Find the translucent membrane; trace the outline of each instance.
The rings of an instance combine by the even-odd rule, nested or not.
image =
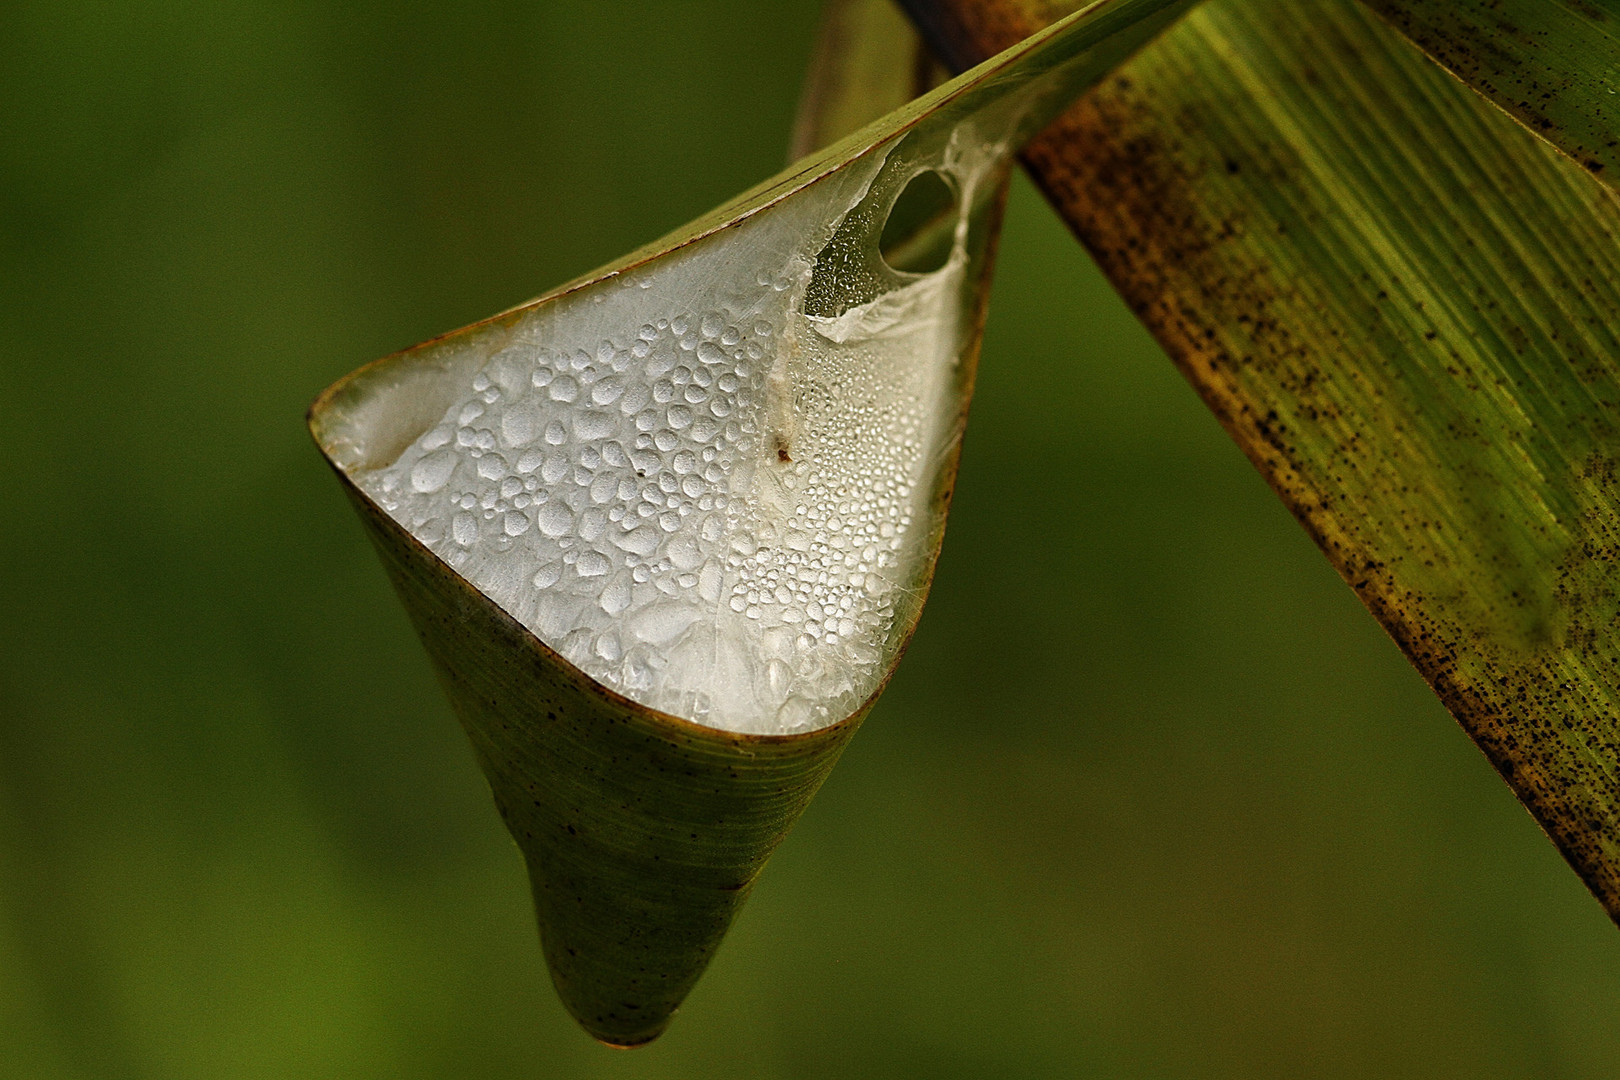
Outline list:
[[[971,376],[968,366],[995,213],[992,191],[1009,152],[1193,1],[1110,0],[1069,18],[688,228],[680,237],[548,298],[369,367],[337,385],[317,404],[316,433],[331,460],[394,520],[575,667],[634,701],[720,730],[774,734],[817,730],[854,715],[882,684],[917,613],[939,538]],[[894,211],[907,185],[921,176],[916,199]]]
[[[706,725],[740,732],[791,733],[838,722],[877,690],[897,642],[896,605],[925,573],[933,552],[930,506],[959,428],[969,212],[1002,151],[963,126],[931,154],[903,145],[865,159],[770,215],[760,215],[637,270],[436,347],[449,404],[394,460],[354,475],[359,485],[402,525],[562,656],[603,684],[641,703]],[[930,274],[899,274],[876,257],[876,235],[906,180],[936,169],[957,193],[957,212],[942,223],[950,255]]]

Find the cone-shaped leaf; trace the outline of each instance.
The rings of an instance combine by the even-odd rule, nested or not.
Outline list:
[[[1222,422],[1518,794],[1613,916],[1620,913],[1620,479],[1620,205],[1594,177],[1437,66],[1365,7],[1347,0],[1211,0],[1099,87],[1026,152],[1033,175]],[[1032,0],[906,0],[938,47],[959,63],[1039,27],[1052,6]]]
[[[1008,153],[1186,8],[1189,0],[1111,0],[1066,20],[652,246],[535,302],[367,367],[331,387],[312,408],[311,429],[361,512],[478,754],[500,809],[528,864],[546,956],[565,1005],[596,1038],[627,1046],[656,1038],[701,972],[766,858],[804,806],[887,678],[917,617],[940,543],[969,389]]]

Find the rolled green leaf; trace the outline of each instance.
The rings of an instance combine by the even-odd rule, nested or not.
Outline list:
[[[640,1045],[659,1035],[709,960],[766,859],[796,818],[881,690],[916,622],[942,536],[969,394],[1008,156],[1060,109],[1188,8],[1191,0],[1109,0],[1073,16],[796,166],[670,237],[525,306],[370,365],[329,388],[311,408],[311,430],[356,505],[424,642],[528,865],[546,957],[564,1004],[594,1037],[618,1046]]]

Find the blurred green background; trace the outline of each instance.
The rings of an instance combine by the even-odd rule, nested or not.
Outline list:
[[[955,512],[932,602],[900,676],[767,874],[732,937],[664,1040],[632,1054],[598,1048],[563,1015],[540,960],[522,869],[397,602],[301,423],[317,390],[361,362],[518,302],[677,225],[778,168],[817,13],[814,2],[614,2],[69,4],[15,0],[0,8],[0,395],[11,431],[0,488],[0,1077],[32,1080],[479,1077],[1611,1077],[1620,1072],[1620,934],[1029,188],[1014,190]]]

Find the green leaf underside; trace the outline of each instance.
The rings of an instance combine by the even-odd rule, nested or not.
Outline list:
[[[724,733],[657,714],[610,692],[574,669],[462,578],[445,573],[441,563],[343,476],[343,480],[470,740],[506,826],[526,859],[548,967],[563,1002],[594,1037],[618,1046],[640,1045],[658,1035],[697,978],[749,892],[762,866],[830,771],[866,710],[841,724],[787,739]]]
[[[640,1045],[658,1036],[701,973],[762,866],[821,782],[876,695],[836,725],[792,736],[743,735],[692,724],[625,699],[593,681],[525,629],[382,510],[356,479],[396,457],[447,408],[442,387],[480,348],[545,311],[575,312],[635,280],[655,284],[662,260],[670,266],[759,232],[761,221],[797,222],[825,191],[856,193],[809,281],[814,293],[829,251],[846,242],[852,266],[861,243],[875,251],[883,213],[923,154],[955,153],[952,134],[964,130],[1015,147],[1192,5],[1190,0],[1109,0],[858,132],[664,239],[525,306],[363,368],[327,390],[311,409],[311,429],[362,517],[484,768],[498,806],[528,865],[546,958],[563,1002],[593,1037],[618,1046]],[[942,534],[972,377],[1005,176],[1005,164],[964,198],[966,268],[956,380],[960,403],[927,508],[927,559],[895,614],[901,644],[915,623]],[[864,301],[865,278],[845,283],[831,272],[819,302],[834,306]]]
[[[1620,187],[1620,0],[1364,0],[1440,64],[1582,165],[1610,187]]]
[[[1611,914],[1620,915],[1620,675],[1616,557],[1620,552],[1620,340],[1620,208],[1598,181],[1434,64],[1369,10],[1349,0],[1212,0],[1103,83],[1025,152],[1032,175],[1228,430],[1510,784]],[[909,6],[935,48],[958,62],[1041,25],[1044,5],[1006,0],[918,0]]]

